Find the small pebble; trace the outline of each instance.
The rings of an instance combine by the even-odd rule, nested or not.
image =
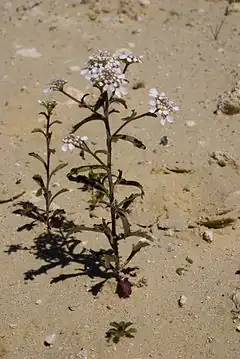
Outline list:
[[[13,329],[17,328],[17,324],[13,323],[12,323],[8,325],[10,326],[9,327],[12,329]]]
[[[42,304],[42,300],[40,299],[39,299],[35,301],[35,304],[38,305]]]
[[[207,230],[203,232],[202,236],[203,240],[204,240],[209,243],[211,243],[213,240],[213,231],[211,230]]]
[[[149,0],[138,0],[139,4],[142,6],[147,6],[151,4]]]
[[[186,260],[189,264],[193,264],[193,260],[189,257],[187,255]]]
[[[187,127],[194,127],[196,124],[196,122],[191,120],[187,121],[185,123]]]
[[[44,341],[44,345],[47,346],[51,346],[55,343],[56,339],[56,334],[54,333],[51,334],[46,336],[45,340]]]
[[[240,332],[240,325],[236,327],[236,331],[239,332]]]
[[[178,301],[179,306],[182,307],[187,303],[187,297],[183,295],[181,295]]]
[[[160,145],[166,146],[168,143],[168,137],[167,136],[163,136],[160,141]]]

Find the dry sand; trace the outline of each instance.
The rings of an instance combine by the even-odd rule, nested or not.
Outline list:
[[[89,359],[161,359],[240,358],[240,334],[236,329],[240,323],[239,319],[233,320],[232,310],[237,310],[231,298],[232,293],[240,286],[239,276],[234,273],[240,269],[240,229],[239,225],[240,205],[239,157],[240,153],[240,115],[212,114],[216,109],[218,96],[231,89],[240,73],[240,12],[234,12],[226,16],[218,40],[214,40],[210,30],[210,24],[214,30],[224,17],[227,1],[181,0],[153,0],[143,8],[137,0],[120,1],[116,0],[85,1],[75,0],[14,0],[0,3],[1,60],[0,77],[1,201],[23,191],[22,201],[33,201],[41,206],[43,201],[37,202],[33,192],[37,188],[31,176],[40,170],[39,164],[27,155],[32,151],[45,152],[40,135],[30,133],[32,129],[42,124],[37,101],[43,98],[41,91],[53,78],[62,77],[68,80],[69,86],[83,92],[88,84],[78,71],[96,49],[107,49],[113,52],[120,48],[131,48],[134,53],[144,55],[144,64],[132,67],[129,76],[132,82],[143,81],[146,87],[130,91],[127,99],[130,107],[143,111],[147,108],[148,89],[155,86],[164,91],[179,104],[181,110],[177,115],[175,124],[162,127],[156,119],[144,119],[129,127],[129,134],[133,134],[146,143],[147,150],[143,151],[121,143],[116,145],[116,168],[124,168],[126,178],[141,180],[146,192],[144,200],[138,202],[131,215],[132,223],[151,224],[158,218],[159,226],[153,225],[154,245],[137,255],[131,265],[140,267],[137,279],[145,277],[147,286],[134,287],[132,297],[124,301],[115,295],[113,283],[108,282],[96,297],[87,290],[102,279],[83,274],[92,270],[87,267],[87,254],[79,261],[69,256],[62,262],[64,255],[59,249],[59,258],[53,258],[51,248],[36,246],[35,238],[44,230],[40,225],[29,231],[16,231],[31,220],[13,213],[16,203],[1,204],[0,287],[0,359],[65,359],[84,358],[82,348],[87,350]],[[76,155],[60,151],[61,139],[85,113],[58,95],[57,118],[64,122],[53,135],[57,151],[55,161],[69,161],[69,168],[78,164]],[[74,183],[68,183],[63,172],[54,178],[57,186],[68,186],[71,190],[55,203],[65,209],[69,218],[78,223],[92,224],[96,219],[91,220],[85,210],[87,195],[78,190]],[[104,335],[112,320],[132,321],[137,332],[134,339],[124,339],[117,345],[107,344]],[[202,239],[202,234],[207,228],[195,224],[199,217],[216,216],[222,212],[222,217],[233,217],[233,224],[213,231],[213,242],[208,243]],[[95,234],[83,233],[75,236],[81,242],[74,250],[79,254],[83,248],[92,249],[108,248],[105,238]],[[102,140],[102,127],[88,125],[83,134],[97,142]],[[221,166],[210,155],[217,151],[225,152],[225,166]],[[44,347],[44,337],[56,332],[56,341],[51,348]],[[175,173],[164,169],[175,166],[191,169],[191,173]],[[125,257],[134,241],[130,240],[122,245],[122,252]],[[187,303],[181,308],[177,305],[180,295],[187,296]],[[165,135],[170,139],[167,146],[160,145],[160,138]],[[175,272],[178,268],[188,269],[181,276]],[[191,265],[186,258],[192,259]]]

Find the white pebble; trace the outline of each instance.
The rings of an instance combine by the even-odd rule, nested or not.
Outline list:
[[[178,301],[180,307],[183,307],[187,302],[187,297],[183,295],[181,295]]]
[[[236,327],[236,331],[239,332],[240,332],[240,325]]]
[[[202,236],[203,240],[204,240],[210,243],[213,241],[213,231],[211,230],[207,230],[203,232]]]
[[[42,300],[40,299],[39,299],[35,301],[35,304],[38,305],[42,304]]]
[[[56,334],[54,333],[51,334],[46,336],[45,341],[44,339],[44,344],[47,346],[51,346],[55,343],[56,339]]]

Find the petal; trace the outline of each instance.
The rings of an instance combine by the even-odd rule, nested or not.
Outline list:
[[[149,106],[156,107],[156,101],[152,99],[150,99],[148,103]]]
[[[61,148],[62,151],[65,152],[68,150],[68,144],[64,143]]]
[[[149,91],[149,96],[152,97],[156,98],[158,96],[158,92],[156,88],[151,88]]]
[[[161,116],[160,123],[164,126],[166,122],[166,119],[162,117]]]
[[[76,148],[75,147],[72,143],[70,143],[67,145],[69,150],[72,151]]]
[[[168,115],[166,118],[167,122],[172,123],[174,123],[174,118],[172,116]]]
[[[88,137],[87,136],[83,136],[79,139],[82,141],[87,141],[88,139]]]

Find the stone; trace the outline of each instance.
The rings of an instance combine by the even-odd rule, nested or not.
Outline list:
[[[213,240],[213,231],[211,230],[207,230],[203,232],[202,236],[203,240],[204,240],[209,243],[211,243]]]
[[[44,341],[44,345],[47,346],[51,346],[55,343],[56,339],[56,334],[54,333],[47,335]]]
[[[185,305],[187,302],[187,297],[183,295],[181,295],[178,301],[179,306],[181,307],[185,306]]]

